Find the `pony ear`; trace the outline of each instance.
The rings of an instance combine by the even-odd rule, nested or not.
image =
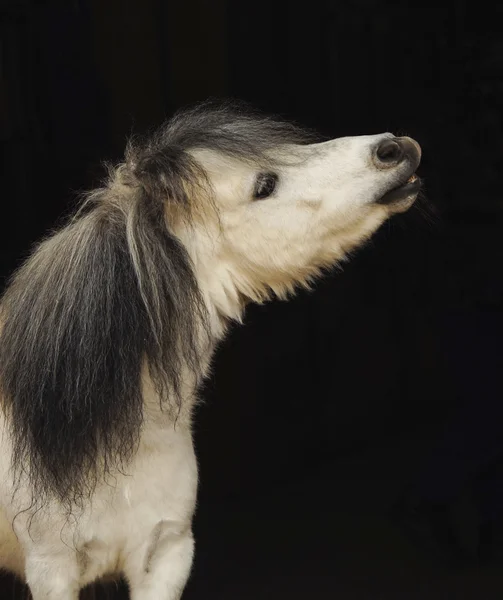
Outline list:
[[[173,232],[181,222],[187,225],[193,224],[195,219],[203,215],[207,216],[207,209],[214,209],[212,186],[207,173],[193,155],[168,145],[154,148],[142,148],[137,151],[131,144],[126,154],[127,160],[126,164],[143,195],[151,203],[157,203],[164,208],[167,225]]]
[[[195,164],[192,164],[188,155],[172,146],[168,145],[161,146],[141,145],[135,146],[133,142],[129,142],[126,153],[126,165],[147,197],[177,203],[188,207],[190,203],[187,191],[182,183],[184,179],[191,181],[194,175]]]

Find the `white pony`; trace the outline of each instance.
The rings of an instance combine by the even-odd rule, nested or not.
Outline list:
[[[386,134],[338,139],[321,143],[296,127],[250,113],[241,106],[205,104],[179,114],[150,139],[129,144],[124,163],[110,169],[107,184],[89,195],[76,215],[61,230],[42,242],[14,277],[3,298],[0,316],[0,565],[27,581],[34,600],[76,600],[82,587],[102,577],[125,575],[133,600],[177,600],[181,596],[191,568],[194,546],[191,530],[198,476],[190,428],[199,384],[208,373],[212,354],[231,322],[240,321],[247,303],[287,297],[299,285],[306,285],[367,238],[392,214],[410,208],[418,193],[421,181],[414,175],[420,161],[420,146],[409,138]]]

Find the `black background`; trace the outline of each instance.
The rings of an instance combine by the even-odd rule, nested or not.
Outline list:
[[[421,171],[430,208],[396,217],[341,271],[319,283],[314,294],[301,293],[294,301],[249,308],[245,328],[236,328],[219,352],[194,429],[202,479],[195,529],[199,547],[194,573],[184,598],[434,598],[490,597],[489,589],[503,594],[503,584],[497,576],[479,570],[450,575],[429,564],[385,520],[386,509],[449,420],[467,376],[476,397],[478,380],[494,377],[490,393],[499,398],[498,369],[503,252],[502,219],[503,10],[458,0],[428,4],[370,0],[312,0],[308,2],[204,0],[84,0],[41,2],[1,1],[0,137],[3,166],[0,196],[0,274],[5,280],[38,238],[74,205],[76,191],[98,184],[102,160],[120,158],[128,134],[154,127],[179,107],[211,96],[240,98],[336,137],[390,131],[411,135],[424,147]],[[482,315],[490,320],[485,332],[473,325]],[[465,337],[465,326],[476,332]]]

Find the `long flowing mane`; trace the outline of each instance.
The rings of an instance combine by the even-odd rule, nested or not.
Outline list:
[[[202,105],[178,115],[149,139],[129,143],[125,163],[112,170],[105,186],[89,195],[80,211],[60,231],[43,241],[14,277],[3,298],[0,316],[0,390],[13,442],[13,468],[17,477],[28,474],[35,499],[55,497],[61,502],[73,503],[92,492],[99,476],[124,468],[137,448],[143,419],[142,366],[146,364],[162,406],[176,414],[182,401],[182,365],[188,365],[197,378],[200,374],[197,336],[205,322],[205,307],[188,253],[172,232],[166,217],[166,203],[174,203],[190,221],[195,199],[208,185],[204,173],[188,151],[193,148],[206,148],[247,160],[261,161],[271,149],[283,143],[304,143],[310,138],[291,125],[248,114],[240,107]]]
[[[82,483],[92,484],[88,477],[92,473],[98,454],[103,456],[105,467],[122,467],[135,450],[142,421],[141,365],[145,361],[160,398],[173,411],[181,401],[181,364],[187,361],[197,373],[196,334],[196,315],[202,315],[202,303],[187,253],[164,225],[162,205],[141,192],[126,200],[121,209],[110,203],[104,190],[93,198],[97,205],[40,246],[14,279],[3,300],[3,329],[0,336],[0,366],[2,395],[11,419],[16,467],[27,469],[38,495],[50,491],[57,492],[61,500],[83,492]]]

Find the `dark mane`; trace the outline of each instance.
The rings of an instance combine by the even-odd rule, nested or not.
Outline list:
[[[34,497],[39,500],[54,496],[68,505],[91,493],[100,477],[125,468],[137,448],[143,417],[141,378],[142,364],[146,364],[162,405],[176,416],[182,401],[181,365],[186,364],[200,377],[198,336],[205,326],[205,308],[188,253],[170,229],[166,219],[166,203],[176,203],[190,218],[192,198],[206,177],[188,151],[201,147],[256,163],[271,160],[269,152],[278,145],[311,141],[311,136],[292,126],[253,114],[241,106],[205,104],[179,114],[146,141],[133,140],[128,146],[125,163],[112,171],[106,186],[90,195],[83,209],[59,232],[44,240],[14,277],[3,298],[0,319],[0,389],[12,432],[14,474],[28,473]]]
[[[320,139],[318,134],[288,122],[258,113],[245,103],[234,102],[208,101],[190,108],[177,112],[170,121],[156,131],[141,146],[142,156],[147,156],[167,148],[184,152],[195,149],[207,149],[242,160],[256,162],[271,161],[270,151],[284,145],[311,143]]]

